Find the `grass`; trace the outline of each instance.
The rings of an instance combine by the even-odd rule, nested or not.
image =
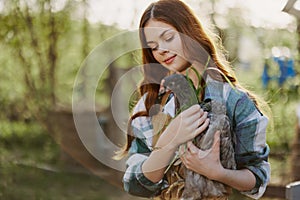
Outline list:
[[[143,198],[136,198],[125,193],[119,188],[110,185],[93,175],[76,173],[64,172],[54,172],[28,166],[12,164],[0,165],[0,175],[1,179],[0,184],[0,199],[11,200],[21,200],[25,199],[36,200],[106,200],[138,200]],[[230,197],[230,200],[250,200],[250,199],[235,192],[233,196]],[[264,198],[260,198],[263,200],[274,200],[276,199]]]
[[[112,185],[85,170],[76,171],[62,168],[60,161],[60,150],[59,145],[55,143],[53,139],[40,127],[34,123],[25,124],[20,122],[7,123],[6,121],[2,121],[0,129],[0,200],[28,200],[26,199],[35,200],[111,200],[118,199],[122,200],[137,199],[125,193],[122,189]]]
[[[55,172],[28,166],[10,163],[3,164],[0,167],[0,175],[1,179],[0,184],[0,199],[14,200],[22,200],[28,199],[32,200],[36,199],[41,200],[97,200],[132,199],[129,195],[125,194],[122,190],[106,183],[106,182],[95,176],[87,174],[64,172]]]
[[[11,200],[21,200],[25,199],[36,200],[107,200],[137,200],[143,198],[136,198],[125,193],[122,189],[114,187],[103,180],[91,174],[64,172],[65,171],[58,172],[47,170],[32,166],[20,164],[13,162],[1,162],[0,167],[0,199]],[[235,192],[233,196],[230,197],[230,200],[250,200],[250,199]],[[262,200],[272,200],[268,198],[262,198]]]

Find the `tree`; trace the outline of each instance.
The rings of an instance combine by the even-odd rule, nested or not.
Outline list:
[[[1,39],[5,46],[11,49],[13,54],[12,57],[16,59],[13,66],[16,71],[21,71],[24,85],[22,92],[23,91],[26,101],[24,101],[27,108],[38,120],[45,121],[47,111],[54,108],[57,102],[56,93],[57,86],[56,73],[58,66],[59,53],[58,52],[58,45],[61,35],[65,32],[68,27],[69,22],[69,18],[67,10],[71,5],[67,2],[62,10],[56,11],[52,0],[36,1],[30,3],[22,0],[17,0],[15,1],[4,1],[6,9],[5,12],[0,14],[2,26]]]

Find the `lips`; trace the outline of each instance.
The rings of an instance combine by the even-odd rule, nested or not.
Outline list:
[[[163,61],[167,64],[171,64],[174,60],[177,55],[172,55],[174,56],[169,57]]]

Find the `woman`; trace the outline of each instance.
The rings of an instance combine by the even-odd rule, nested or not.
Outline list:
[[[143,47],[142,52],[143,59],[144,79],[140,86],[141,98],[135,106],[128,128],[128,139],[122,155],[128,154],[127,167],[123,180],[125,190],[134,195],[146,197],[152,197],[159,196],[164,190],[170,186],[165,176],[165,171],[176,153],[180,145],[187,143],[187,148],[180,156],[181,161],[187,168],[212,180],[216,180],[233,188],[252,198],[258,198],[262,196],[270,179],[270,166],[267,160],[270,149],[266,143],[266,128],[268,120],[259,109],[262,104],[248,91],[240,86],[236,78],[217,45],[205,30],[188,6],[179,0],[161,0],[150,5],[145,11],[140,22],[140,39]],[[209,118],[199,105],[194,105],[177,115],[176,114],[176,101],[173,95],[169,92],[162,105],[160,92],[162,88],[160,84],[165,76],[171,73],[188,74],[195,87],[199,86],[198,74],[201,74],[200,85],[202,89],[199,93],[199,100],[212,99],[225,103],[232,131],[237,140],[234,144],[235,158],[237,166],[237,170],[225,169],[220,162],[219,132],[215,133],[214,144],[209,151],[202,151],[190,142],[195,137],[204,132],[209,125]],[[153,129],[154,125],[152,119],[153,109],[158,101],[163,107],[163,112],[172,118],[168,124],[158,135]],[[191,66],[198,72],[193,73]]]

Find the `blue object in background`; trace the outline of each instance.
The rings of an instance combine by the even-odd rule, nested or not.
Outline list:
[[[269,82],[271,78],[268,73],[269,65],[267,62],[265,62],[262,75],[262,79],[263,87],[266,88],[268,84],[268,82]]]
[[[279,86],[282,86],[284,82],[285,82],[287,78],[296,76],[296,74],[294,68],[294,61],[291,59],[287,59],[283,57],[281,57],[276,59],[274,57],[274,59],[278,64],[279,65],[280,73],[278,80]]]
[[[274,77],[269,76],[268,71],[269,67],[270,67],[267,61],[265,61],[264,67],[262,75],[262,79],[263,87],[266,88],[268,84],[271,79],[277,79],[279,86],[282,86],[286,80],[290,77],[295,77],[296,75],[296,73],[294,67],[294,60],[290,58],[282,57],[273,57],[273,59],[278,65],[280,73],[278,76]]]

